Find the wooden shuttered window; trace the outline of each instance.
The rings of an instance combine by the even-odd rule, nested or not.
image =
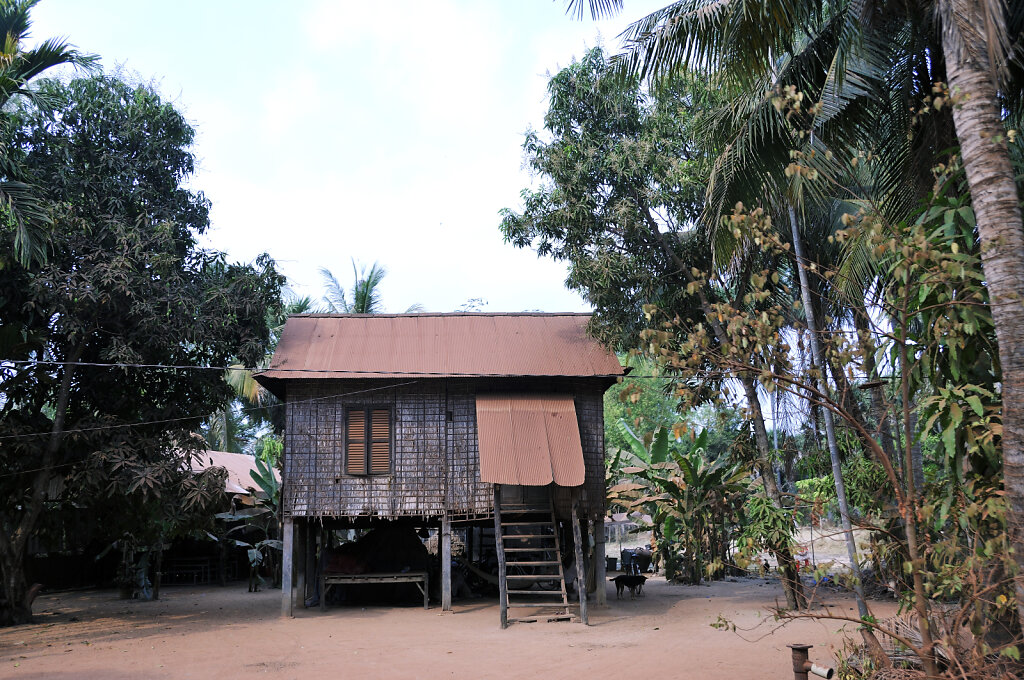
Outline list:
[[[345,474],[350,475],[372,475],[389,474],[391,470],[391,411],[386,408],[365,407],[349,409],[346,414],[346,455]]]

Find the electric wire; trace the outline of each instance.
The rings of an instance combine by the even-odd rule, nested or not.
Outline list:
[[[74,428],[62,430],[61,435],[76,433],[147,426],[151,425],[185,421],[192,421],[207,417],[211,414],[204,414],[146,421],[140,421],[82,428]],[[286,402],[290,404],[306,404],[320,401],[390,389],[416,384],[421,381],[408,381],[406,382],[341,393],[336,393],[324,396]],[[0,441],[51,436],[53,431],[46,432],[24,433],[13,435],[0,435]],[[257,411],[286,406],[284,401],[279,403],[239,409],[243,412]]]

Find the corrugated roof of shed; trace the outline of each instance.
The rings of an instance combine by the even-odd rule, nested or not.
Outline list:
[[[450,314],[296,315],[289,317],[270,366],[257,377],[268,386],[282,379],[355,378],[530,376],[613,377],[624,374],[616,355],[585,334],[590,314],[548,313],[492,314],[482,313],[454,313]]]

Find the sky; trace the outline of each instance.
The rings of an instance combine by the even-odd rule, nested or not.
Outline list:
[[[548,78],[593,45],[616,51],[619,35],[629,23],[666,3],[627,0],[620,16],[600,21],[566,16],[564,0],[386,2],[296,1],[288,3],[180,0],[173,2],[43,0],[33,11],[32,39],[63,36],[82,51],[98,54],[107,73],[120,70],[135,81],[152,82],[165,99],[173,101],[195,127],[198,170],[189,184],[212,200],[211,227],[203,245],[226,252],[231,260],[248,262],[264,251],[273,257],[295,293],[318,298],[324,293],[319,268],[328,267],[346,287],[353,281],[352,259],[364,266],[377,261],[389,271],[380,289],[386,311],[401,312],[415,303],[432,312],[454,311],[474,297],[485,300],[482,311],[589,311],[586,301],[565,287],[566,266],[502,242],[499,210],[520,208],[520,191],[538,181],[524,166],[522,144],[527,128],[542,129]]]

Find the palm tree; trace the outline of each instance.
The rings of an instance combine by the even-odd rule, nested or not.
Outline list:
[[[28,86],[29,81],[50,68],[64,64],[90,69],[97,63],[98,57],[76,51],[63,39],[47,39],[32,50],[23,50],[23,43],[29,36],[31,9],[39,0],[1,0],[0,6],[0,110],[4,109],[14,97],[23,97],[33,104],[45,108],[49,102]],[[4,144],[0,146],[0,208],[10,217],[15,229],[14,240],[15,256],[24,264],[45,259],[46,226],[49,218],[37,200],[21,169]],[[5,133],[10,121],[7,114],[0,114],[0,132]]]
[[[780,59],[795,55],[800,42],[814,41],[821,49],[808,53],[825,79],[822,94],[825,122],[857,101],[871,103],[894,97],[909,102],[922,77],[947,82],[954,100],[953,119],[975,211],[986,281],[991,298],[1002,371],[1004,481],[1016,560],[1024,569],[1024,303],[1024,225],[1002,117],[1019,120],[1022,112],[1020,46],[1010,42],[1024,31],[1024,6],[995,0],[938,0],[922,3],[845,2],[824,4],[813,0],[750,2],[742,0],[679,0],[633,24],[624,35],[629,43],[622,62],[627,71],[657,78],[688,68],[711,69],[735,84],[747,85],[773,73]],[[622,0],[588,0],[595,16],[622,8]],[[892,79],[891,46],[899,49],[906,80]],[[854,114],[840,133],[862,134]],[[1018,612],[1024,620],[1024,582],[1018,582]],[[937,21],[942,41],[934,45]],[[582,0],[574,0],[569,7],[582,6]]]
[[[235,398],[223,409],[211,417],[211,423],[220,418],[223,423],[225,414],[238,407],[242,409],[249,422],[260,424],[269,424],[277,431],[282,431],[284,422],[283,413],[274,409],[281,404],[271,393],[254,379],[254,371],[241,364],[233,364],[225,371],[225,381],[235,390]],[[322,310],[314,305],[312,300],[309,296],[299,297],[286,294],[282,306],[271,312],[271,340],[266,353],[256,370],[263,370],[268,366],[279,341],[288,316],[295,314],[320,313]],[[221,432],[230,432],[229,428],[222,425],[216,428],[211,426],[210,431],[215,439],[219,437]],[[235,450],[229,447],[222,450]]]
[[[380,296],[379,287],[388,270],[375,261],[367,271],[366,266],[360,267],[353,258],[352,262],[354,281],[351,291],[347,292],[330,270],[324,267],[319,268],[326,290],[324,299],[331,313],[359,314],[379,314],[385,311]],[[406,313],[411,313],[423,311],[422,305],[417,303],[407,308]]]
[[[1006,17],[1002,3],[943,0],[937,3],[943,20],[942,41],[950,90],[958,103],[952,112],[977,222],[984,274],[989,292],[1002,370],[1002,442],[1004,483],[1008,505],[1008,518],[1017,566],[1024,568],[1024,303],[1024,225],[1001,113],[1000,90],[1018,99],[1002,105],[1019,105],[1015,113],[1020,116],[1021,85],[1008,83],[1007,35],[1020,36],[1024,23],[1024,9],[1017,2],[1012,15]],[[1018,616],[1024,622],[1024,581],[1016,579]]]

